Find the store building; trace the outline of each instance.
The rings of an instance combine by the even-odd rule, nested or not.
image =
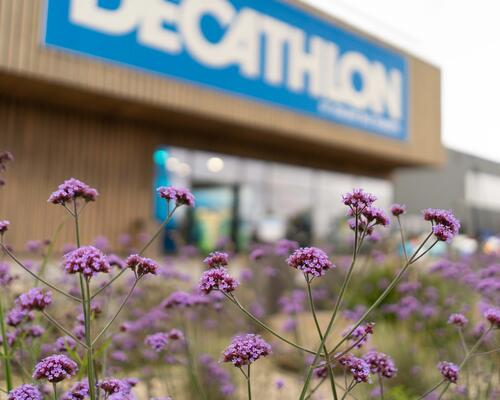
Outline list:
[[[440,71],[436,67],[313,8],[295,1],[245,0],[0,0],[0,148],[12,151],[17,159],[6,175],[7,185],[1,192],[0,215],[23,229],[13,229],[9,236],[14,245],[29,239],[47,237],[61,221],[61,211],[45,203],[49,193],[64,179],[73,175],[100,189],[99,203],[85,211],[84,239],[100,234],[112,237],[161,215],[151,189],[158,183],[181,181],[194,188],[205,189],[225,180],[213,177],[221,161],[202,164],[212,175],[205,176],[187,159],[168,165],[173,153],[212,154],[208,159],[222,159],[227,174],[237,174],[227,184],[237,187],[230,207],[233,211],[247,208],[248,198],[241,197],[247,188],[240,181],[235,168],[243,168],[250,179],[256,180],[252,165],[270,179],[261,179],[262,190],[252,192],[256,196],[277,193],[263,209],[270,214],[290,204],[296,214],[307,208],[326,209],[339,198],[329,198],[360,180],[377,184],[388,202],[393,193],[385,180],[396,167],[439,165],[445,158],[440,136]],[[304,190],[290,190],[290,195],[279,198],[280,169],[293,171],[286,179]],[[316,213],[312,218],[311,238],[325,234],[327,219]],[[315,185],[326,186],[325,197],[304,207],[292,206],[302,196],[315,200]],[[231,167],[230,158],[240,160]],[[69,227],[62,232],[69,239]]]

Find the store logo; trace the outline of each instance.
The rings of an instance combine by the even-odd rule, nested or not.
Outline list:
[[[401,139],[407,137],[407,81],[406,62],[403,57],[283,3],[273,0],[171,0],[49,0],[46,43],[83,52],[261,100],[358,128]]]

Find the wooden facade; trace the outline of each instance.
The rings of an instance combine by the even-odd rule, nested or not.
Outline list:
[[[128,227],[133,219],[147,219],[151,214],[152,153],[157,146],[169,144],[368,175],[385,176],[396,167],[440,164],[444,157],[440,134],[440,71],[435,67],[408,54],[410,82],[410,137],[405,143],[375,136],[361,131],[172,80],[44,47],[41,40],[44,8],[44,0],[0,0],[0,149],[8,149],[15,154],[16,160],[7,175],[8,185],[0,194],[0,218],[10,218],[14,224],[30,224],[20,231],[13,229],[11,238],[15,244],[30,237],[47,237],[64,213],[45,203],[48,195],[64,178],[75,176],[97,187],[103,193],[98,207],[90,207],[86,217],[90,222],[85,234],[89,237],[98,234],[115,235]],[[361,32],[315,10],[302,6],[312,12],[356,32]]]

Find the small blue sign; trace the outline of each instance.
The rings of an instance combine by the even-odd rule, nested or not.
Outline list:
[[[46,45],[76,52],[252,99],[390,138],[402,140],[408,138],[408,79],[407,62],[404,56],[282,1],[270,0],[48,0],[44,40]]]

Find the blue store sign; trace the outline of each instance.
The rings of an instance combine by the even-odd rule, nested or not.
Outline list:
[[[406,57],[282,1],[272,0],[48,0],[45,39],[45,44],[115,62],[217,90],[223,91],[370,132],[401,140],[408,137],[408,75]]]

